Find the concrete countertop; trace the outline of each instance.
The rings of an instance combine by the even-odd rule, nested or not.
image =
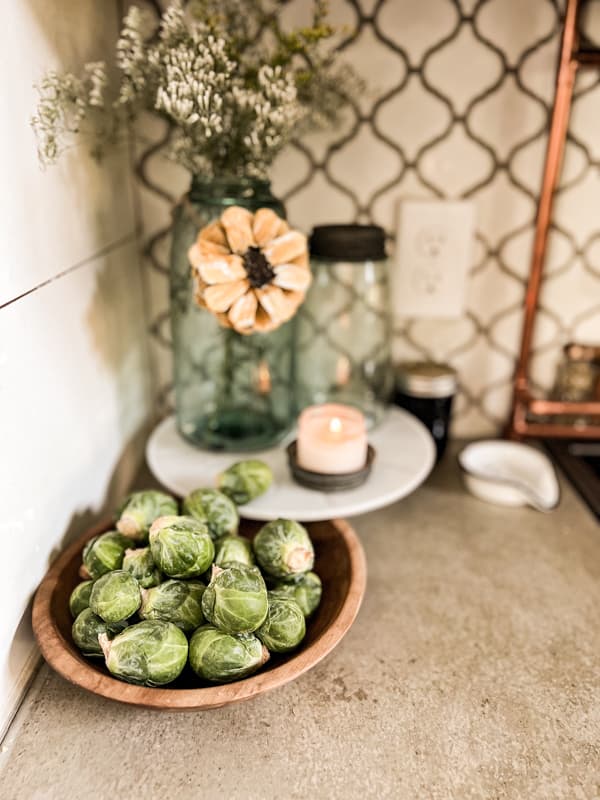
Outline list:
[[[84,693],[43,666],[3,747],[0,796],[9,800],[96,798],[283,800],[287,798],[441,798],[516,798],[545,800],[600,797],[600,526],[565,484],[560,508],[548,516],[526,509],[505,509],[484,504],[464,493],[454,460],[449,457],[420,490],[397,505],[353,520],[368,556],[369,580],[364,604],[355,625],[331,656],[296,682],[250,702],[209,712],[161,713],[122,706]]]

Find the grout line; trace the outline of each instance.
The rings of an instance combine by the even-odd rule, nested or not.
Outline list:
[[[128,243],[137,239],[139,232],[135,229],[121,238],[107,245],[88,257],[79,262],[22,293],[0,304],[0,310],[5,308],[22,299],[55,281],[64,277],[118,248]]]

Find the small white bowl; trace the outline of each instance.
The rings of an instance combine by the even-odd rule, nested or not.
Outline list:
[[[555,471],[548,457],[538,449],[521,443],[501,440],[485,440],[467,445],[458,455],[458,461],[463,473],[465,485],[472,494],[485,501],[496,504],[510,506],[518,506],[529,505],[540,511],[549,511],[557,506],[560,498],[560,490]]]

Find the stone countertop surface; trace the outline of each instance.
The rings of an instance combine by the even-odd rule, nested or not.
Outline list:
[[[400,503],[353,520],[365,548],[369,570],[367,594],[356,623],[337,649],[314,669],[291,684],[248,702],[208,712],[159,712],[128,707],[93,696],[67,683],[44,666],[38,675],[5,742],[1,757],[0,796],[6,800],[70,800],[74,798],[255,800],[387,798],[564,800],[600,797],[600,526],[565,484],[559,508],[550,514],[487,505],[465,493],[454,458],[448,457],[422,488]]]

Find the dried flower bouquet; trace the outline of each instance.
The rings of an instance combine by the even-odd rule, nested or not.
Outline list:
[[[87,63],[81,75],[49,72],[39,85],[40,102],[32,123],[37,136],[41,163],[52,165],[74,138],[84,137],[97,157],[126,130],[128,123],[147,111],[166,119],[172,126],[170,157],[192,173],[205,176],[264,177],[278,152],[302,126],[332,121],[356,82],[349,67],[334,67],[334,54],[325,52],[324,43],[333,35],[323,0],[314,0],[310,25],[287,33],[281,28],[279,13],[285,3],[269,0],[192,0],[184,6],[181,0],[173,0],[157,22],[156,15],[135,5],[128,11],[116,49],[116,71],[112,82],[105,62]]]

